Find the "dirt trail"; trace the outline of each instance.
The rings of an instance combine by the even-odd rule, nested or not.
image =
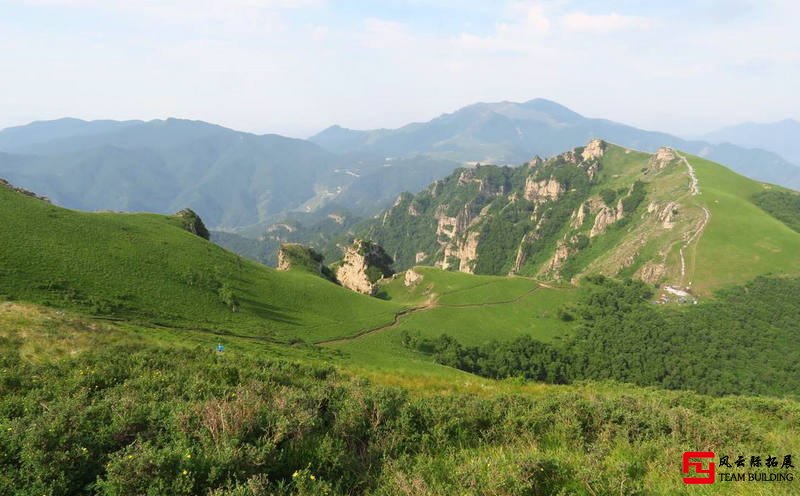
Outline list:
[[[681,283],[685,283],[686,266],[684,253],[684,249],[688,248],[691,244],[697,240],[704,231],[710,219],[710,211],[705,207],[701,207],[704,213],[704,218],[698,225],[697,229],[692,234],[684,243],[679,250],[681,266]],[[687,167],[691,181],[690,188],[690,192],[693,197],[700,194],[699,184],[696,175],[694,167],[690,163],[683,155],[677,155]]]
[[[429,299],[425,304],[409,308],[396,313],[391,322],[378,326],[366,329],[353,335],[327,339],[314,342],[315,345],[325,345],[343,342],[353,341],[362,337],[386,330],[397,326],[403,318],[415,313],[438,307],[453,308],[464,308],[481,307],[510,304],[515,303],[530,295],[542,287],[550,287],[543,283],[537,283],[537,286],[518,296],[512,299],[506,300],[481,303],[457,304],[442,304],[438,302],[438,296]]]

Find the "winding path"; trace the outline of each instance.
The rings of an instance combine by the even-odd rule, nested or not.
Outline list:
[[[537,282],[537,286],[514,298],[507,300],[479,303],[455,304],[442,304],[438,303],[438,296],[430,298],[425,304],[405,309],[395,314],[391,322],[381,325],[363,330],[353,335],[326,339],[324,340],[315,341],[314,344],[323,346],[336,343],[353,341],[357,339],[395,327],[400,324],[402,319],[414,313],[427,310],[438,307],[447,308],[469,308],[511,304],[519,301],[533,293],[542,287],[548,288],[551,287],[543,283]]]
[[[684,282],[686,271],[686,266],[684,253],[684,249],[688,248],[691,244],[697,240],[704,231],[710,219],[710,212],[707,207],[701,206],[704,213],[704,217],[693,234],[686,240],[679,250],[681,266],[681,282]],[[700,194],[699,183],[694,168],[684,156],[676,153],[687,167],[691,181],[690,188],[691,197]]]

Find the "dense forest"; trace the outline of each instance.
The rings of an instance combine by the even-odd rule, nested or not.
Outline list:
[[[787,191],[764,190],[753,196],[753,201],[764,210],[780,220],[795,231],[800,232],[800,194]]]
[[[587,278],[579,303],[575,307],[561,310],[562,319],[576,319],[575,335],[561,346],[538,342],[527,336],[508,342],[491,341],[481,346],[463,346],[450,336],[443,335],[437,339],[424,339],[406,334],[401,337],[405,345],[433,355],[438,362],[487,377],[520,377],[554,383],[591,379],[607,379],[644,385],[655,385],[671,389],[688,389],[708,394],[797,395],[800,390],[800,367],[796,359],[800,350],[800,299],[786,296],[800,294],[800,278],[760,277],[747,284],[719,292],[715,300],[696,305],[673,308],[661,308],[651,303],[652,289],[640,281],[628,280],[622,281],[598,276]]]

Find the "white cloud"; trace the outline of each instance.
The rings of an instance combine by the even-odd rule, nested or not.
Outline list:
[[[651,19],[638,16],[622,15],[615,12],[607,14],[602,14],[594,15],[583,12],[573,12],[563,16],[561,20],[564,27],[569,30],[575,32],[598,33],[608,33],[616,31],[634,29],[643,29],[652,27],[654,23]]]

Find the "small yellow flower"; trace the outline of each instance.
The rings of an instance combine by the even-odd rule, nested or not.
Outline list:
[[[299,472],[297,471],[295,471],[292,476],[293,478],[297,478],[299,476]]]
[[[310,478],[313,482],[313,480],[316,480],[315,476],[312,474],[311,476],[310,474]]]
[[[188,474],[188,472],[185,468],[182,472],[182,473],[184,476]]]
[[[129,460],[134,458],[133,455],[128,455],[127,457]]]
[[[87,448],[83,447],[82,446],[81,451],[85,453],[86,452],[88,451]]]
[[[191,457],[191,453],[188,453],[186,456],[187,459],[191,459],[192,455]]]

